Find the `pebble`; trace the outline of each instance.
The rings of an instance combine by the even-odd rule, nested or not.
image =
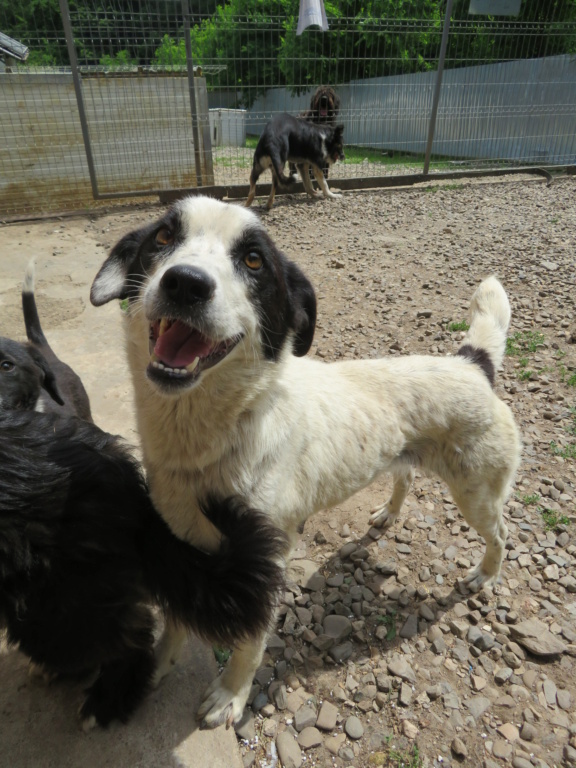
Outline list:
[[[349,738],[356,740],[361,738],[364,732],[364,729],[361,722],[359,718],[351,714],[346,720],[344,725],[344,729]]]

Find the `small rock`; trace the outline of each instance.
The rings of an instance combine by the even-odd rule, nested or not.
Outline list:
[[[291,734],[287,731],[282,731],[277,737],[276,744],[282,768],[299,768],[302,764],[302,757],[300,748],[297,742]]]
[[[468,755],[468,751],[463,741],[459,738],[455,737],[451,744],[451,748],[452,752],[456,755],[456,757],[462,758],[466,758]]]
[[[349,738],[356,740],[361,738],[364,732],[364,729],[361,722],[357,716],[351,715],[346,720],[344,724],[344,729]]]

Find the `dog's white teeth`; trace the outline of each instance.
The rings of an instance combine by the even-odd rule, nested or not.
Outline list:
[[[199,363],[199,358],[197,357],[192,363],[187,366],[185,370],[190,373],[191,373],[195,370]]]

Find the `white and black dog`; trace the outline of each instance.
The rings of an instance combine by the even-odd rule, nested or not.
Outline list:
[[[95,305],[127,297],[130,307],[126,317],[127,348],[145,464],[154,504],[177,535],[213,552],[219,545],[219,534],[201,512],[200,501],[216,489],[265,510],[293,542],[306,519],[317,510],[337,505],[387,471],[393,473],[392,497],[372,514],[372,525],[389,527],[397,519],[416,467],[443,477],[467,522],[486,539],[485,555],[464,580],[473,591],[498,579],[507,532],[502,512],[520,457],[520,437],[510,410],[493,392],[494,374],[502,362],[510,316],[510,305],[501,284],[492,276],[481,283],[471,300],[471,326],[464,346],[452,357],[410,356],[388,359],[327,363],[307,357],[315,329],[316,302],[313,287],[299,268],[279,251],[256,216],[247,209],[202,197],[182,199],[160,221],[127,235],[115,246],[94,280],[90,296]],[[237,646],[226,670],[210,687],[198,714],[206,727],[239,720],[267,640],[264,632],[258,641]],[[158,674],[166,672],[178,654],[184,634],[173,624],[164,638]]]
[[[87,421],[92,421],[89,398],[79,376],[65,363],[59,359],[50,346],[43,332],[37,310],[34,292],[34,269],[32,261],[26,270],[22,294],[22,305],[26,334],[29,341],[25,344],[0,336],[0,362],[2,377],[2,386],[0,390],[0,410],[35,410],[43,412],[52,412],[62,415],[74,415]]]
[[[270,518],[238,501],[215,493],[203,500],[205,513],[222,535],[224,548],[212,557],[177,538],[152,506],[141,469],[119,438],[103,432],[85,418],[90,416],[89,401],[80,380],[48,347],[37,315],[30,270],[22,294],[29,345],[0,337],[0,625],[6,624],[8,641],[30,657],[33,671],[48,677],[96,674],[80,711],[83,728],[129,718],[151,685],[155,670],[152,604],[159,604],[170,619],[226,645],[267,629],[284,575],[278,563],[287,546],[284,534],[274,527]],[[48,401],[41,412],[36,411],[44,389],[56,403],[52,412]],[[65,405],[60,390],[70,399]]]
[[[250,179],[250,188],[245,207],[252,205],[256,192],[256,184],[260,176],[265,170],[270,169],[272,174],[272,186],[267,205],[268,210],[272,207],[277,186],[290,186],[294,181],[293,177],[284,175],[285,164],[289,162],[294,163],[298,169],[306,191],[313,198],[319,195],[312,187],[309,170],[312,170],[324,197],[335,198],[341,195],[331,192],[321,169],[345,158],[343,147],[343,125],[318,125],[286,114],[277,114],[266,126],[259,140],[255,151]]]

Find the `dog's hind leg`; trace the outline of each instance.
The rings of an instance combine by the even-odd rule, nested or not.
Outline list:
[[[325,198],[339,198],[343,196],[339,193],[332,192],[329,188],[325,177],[321,169],[317,168],[316,166],[312,166],[316,180]]]
[[[500,572],[508,531],[502,516],[502,512],[505,496],[498,488],[499,483],[484,480],[474,483],[458,484],[458,487],[451,486],[451,490],[454,500],[468,524],[476,530],[484,539],[486,543],[486,550],[481,562],[468,573],[463,582],[471,591],[476,592],[486,585],[491,585],[497,582]]]
[[[394,470],[394,481],[392,494],[387,503],[372,510],[370,521],[372,526],[387,528],[394,524],[400,513],[402,505],[409,490],[414,477],[414,468],[406,466],[401,469]]]
[[[272,208],[276,192],[276,189],[278,182],[275,172],[272,169],[272,178],[271,189],[268,200],[266,206],[269,211]]]
[[[254,167],[251,172],[250,179],[250,188],[248,197],[246,201],[245,207],[250,207],[253,201],[256,194],[256,184],[260,175]]]
[[[241,719],[250,691],[254,675],[262,660],[268,634],[264,633],[254,640],[239,644],[234,650],[228,665],[222,674],[212,682],[205,694],[204,699],[198,711],[197,718],[202,721],[201,728],[215,728],[222,724],[229,727]]]

